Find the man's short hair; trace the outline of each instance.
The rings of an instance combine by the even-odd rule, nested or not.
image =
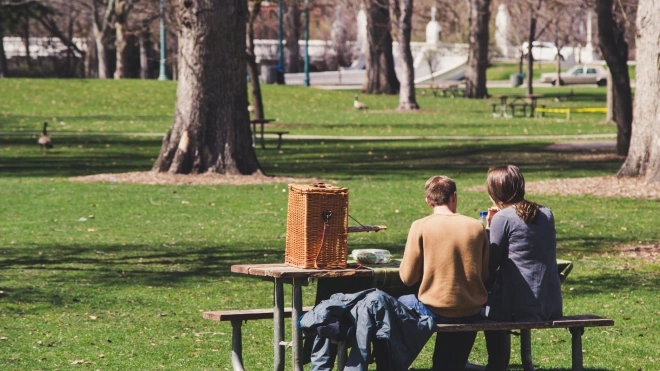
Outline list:
[[[431,206],[439,206],[447,204],[451,196],[457,191],[456,184],[451,178],[444,176],[434,176],[427,180],[425,187],[425,195],[427,199],[431,204]]]

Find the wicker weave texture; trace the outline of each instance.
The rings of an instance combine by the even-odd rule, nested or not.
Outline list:
[[[348,189],[326,185],[317,186],[311,185],[289,184],[289,191],[285,260],[287,264],[302,268],[317,268],[328,269],[345,268],[347,259],[348,199]],[[330,217],[323,219],[328,212],[332,213]]]

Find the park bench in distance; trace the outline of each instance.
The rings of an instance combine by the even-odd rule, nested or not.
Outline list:
[[[534,371],[531,355],[531,334],[530,330],[535,329],[564,328],[568,329],[572,336],[572,371],[583,371],[582,336],[586,327],[613,326],[615,322],[611,319],[605,318],[594,315],[579,315],[575,316],[565,316],[558,320],[537,322],[501,322],[486,320],[468,324],[440,324],[436,326],[435,332],[455,332],[501,330],[510,331],[521,330],[521,354],[524,371]],[[242,359],[242,337],[241,328],[243,320],[272,319],[274,315],[272,307],[265,309],[215,311],[203,312],[203,318],[218,321],[230,321],[232,325],[232,350],[231,357],[234,371],[244,371]],[[338,353],[338,370],[341,370],[346,358],[346,344],[341,344]],[[287,308],[284,312],[285,318],[291,318],[291,309]],[[304,307],[303,312],[309,311],[313,307]]]

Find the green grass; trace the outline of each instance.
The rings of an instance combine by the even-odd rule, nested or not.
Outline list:
[[[1,102],[0,130],[38,130],[41,119],[55,115],[67,124],[54,133],[55,148],[42,156],[32,135],[0,135],[0,304],[0,362],[5,370],[159,370],[229,370],[230,325],[202,320],[201,310],[271,307],[271,284],[229,273],[231,264],[281,262],[284,258],[287,198],[286,184],[239,186],[155,186],[108,183],[71,183],[67,176],[149,170],[160,147],[159,137],[107,136],[88,132],[127,130],[132,119],[135,131],[161,132],[170,126],[175,84],[133,81],[0,80],[0,92],[14,103]],[[486,195],[466,188],[483,183],[489,165],[507,162],[519,164],[529,181],[615,174],[622,160],[545,152],[548,141],[375,141],[285,140],[282,150],[256,148],[261,163],[267,174],[319,178],[350,188],[350,213],[363,223],[388,225],[387,232],[350,235],[349,248],[387,248],[400,257],[410,222],[427,214],[422,194],[423,182],[433,174],[446,174],[456,179],[459,187],[459,212],[473,216],[490,204]],[[660,201],[532,194],[528,197],[552,208],[556,216],[560,258],[572,259],[576,266],[563,287],[565,314],[594,313],[616,319],[615,328],[587,329],[584,337],[585,365],[588,370],[656,370],[660,364],[660,327],[658,323],[660,264],[618,257],[610,248],[617,244],[660,241],[656,215],[660,212]],[[302,133],[337,133],[336,120],[350,133],[359,133],[366,126],[376,135],[388,122],[412,120],[410,133],[426,133],[435,125],[449,125],[447,118],[420,114],[377,113],[359,114],[343,108],[353,94],[270,86],[265,89],[268,112],[305,125]],[[483,117],[501,130],[507,126],[544,127],[549,134],[566,131],[558,122],[528,119],[497,120],[472,111],[477,103],[462,99],[423,98],[456,118],[465,117],[466,125],[454,124],[455,130],[488,136],[490,128],[483,124],[463,129]],[[570,366],[570,334],[564,330],[533,331],[533,357],[538,370],[568,370]],[[244,326],[244,360],[251,370],[272,370],[272,322],[253,321]],[[392,108],[397,98],[362,96],[371,106]],[[414,369],[430,369],[431,343],[414,363]],[[475,344],[472,361],[485,363],[485,346],[481,335]],[[585,115],[582,132],[597,132],[598,126],[599,115]],[[82,88],[89,101],[83,105],[67,99]],[[512,370],[521,370],[517,342],[514,338]],[[584,89],[584,94],[599,102],[604,89]],[[110,106],[98,122],[74,117],[91,118],[103,105]],[[299,106],[301,98],[318,97],[316,106]],[[313,302],[313,285],[303,291],[306,305]],[[70,103],[48,103],[57,96]],[[314,107],[322,113],[312,117]]]
[[[494,119],[491,114],[491,103],[500,102],[496,97],[488,100],[474,100],[422,97],[418,99],[422,111],[415,114],[397,113],[398,97],[361,95],[361,100],[371,108],[368,112],[357,111],[352,107],[354,91],[328,91],[267,85],[263,87],[267,117],[276,119],[274,127],[295,134],[405,136],[458,135],[530,135],[602,133],[615,133],[615,126],[598,124],[605,119],[603,114],[574,114],[569,122],[558,116],[536,119]],[[119,83],[112,80],[101,81],[79,80],[40,80],[14,79],[0,81],[0,95],[7,98],[0,101],[0,131],[17,132],[25,131],[32,132],[40,131],[43,121],[51,122],[49,128],[53,134],[87,132],[135,132],[165,133],[173,122],[175,82],[143,81],[134,80]],[[549,107],[605,107],[604,89],[592,88],[537,88],[535,92],[546,95],[538,102]],[[524,88],[489,89],[491,95],[510,94],[524,94]],[[570,102],[554,103],[555,96],[564,96],[571,91],[575,94]]]

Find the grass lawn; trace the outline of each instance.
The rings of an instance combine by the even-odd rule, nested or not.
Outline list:
[[[160,148],[160,137],[105,135],[99,132],[165,132],[171,123],[175,83],[129,81],[22,80],[0,79],[0,131],[18,134],[0,134],[0,354],[2,370],[230,370],[231,326],[201,319],[201,310],[271,307],[271,284],[229,273],[231,264],[283,262],[287,195],[285,184],[238,186],[152,186],[109,183],[87,184],[69,182],[67,176],[149,170]],[[388,231],[349,236],[349,248],[387,248],[400,258],[410,222],[427,214],[422,194],[423,183],[430,175],[445,174],[456,179],[459,187],[459,212],[473,216],[490,204],[485,194],[465,190],[470,186],[483,184],[488,166],[506,162],[518,164],[529,181],[615,174],[621,160],[598,156],[575,156],[544,151],[548,140],[396,141],[285,140],[282,150],[256,148],[266,174],[322,178],[350,189],[350,214],[363,223],[388,225]],[[576,266],[563,287],[565,314],[593,313],[614,318],[616,327],[587,329],[584,337],[585,365],[588,370],[660,370],[660,325],[656,319],[660,313],[660,264],[617,256],[610,247],[621,244],[660,241],[657,219],[660,201],[532,194],[528,197],[552,208],[556,216],[560,258],[572,259]],[[521,132],[554,134],[581,133],[614,133],[614,127],[599,125],[600,115],[585,115],[579,120],[492,119],[485,102],[460,99],[424,98],[421,104],[445,114],[402,114],[386,111],[395,107],[396,97],[362,96],[373,109],[365,114],[348,110],[353,92],[330,92],[294,87],[264,87],[268,115],[295,127],[295,134],[391,134],[429,135],[438,131],[486,135]],[[565,330],[533,331],[533,357],[538,370],[568,370],[570,366],[570,334]],[[244,326],[244,361],[251,370],[272,370],[272,322],[255,320]],[[53,131],[54,149],[42,156],[33,135],[20,135],[20,131],[38,131],[42,120],[57,122]],[[590,100],[561,102],[578,105],[604,104],[604,89],[575,90]],[[431,369],[431,342],[412,366],[419,371]],[[470,359],[485,363],[485,344],[480,334]],[[514,338],[511,369],[521,370],[518,343]],[[313,302],[314,284],[304,290],[305,304]]]

